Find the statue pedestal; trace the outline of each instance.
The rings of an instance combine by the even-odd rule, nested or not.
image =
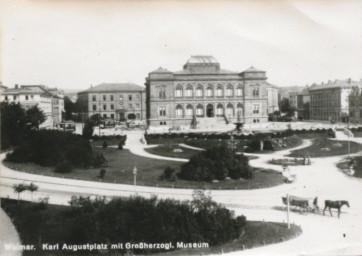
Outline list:
[[[244,123],[240,122],[233,123],[235,124],[235,130],[239,132],[241,132],[243,127]]]

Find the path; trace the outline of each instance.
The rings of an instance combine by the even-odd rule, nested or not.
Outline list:
[[[291,220],[302,226],[303,234],[299,237],[288,242],[271,245],[241,252],[230,253],[230,255],[300,255],[301,253],[318,255],[324,252],[339,252],[346,250],[350,253],[358,254],[362,253],[362,230],[359,225],[362,214],[362,199],[358,196],[362,194],[362,180],[346,176],[337,169],[335,164],[345,157],[343,156],[324,158],[312,158],[312,166],[301,166],[291,167],[291,172],[297,175],[297,181],[293,184],[287,184],[275,187],[255,190],[224,190],[212,191],[212,196],[214,200],[225,205],[239,214],[245,214],[249,220],[281,221],[286,220],[286,213],[272,208],[276,206],[282,206],[281,197],[288,193],[300,196],[310,197],[319,196],[319,206],[323,207],[324,199],[348,199],[352,208],[343,208],[341,219],[314,214],[305,214],[291,213]],[[33,194],[35,198],[50,196],[50,203],[57,204],[67,204],[72,195],[84,195],[127,196],[136,192],[140,195],[147,196],[157,195],[161,198],[190,199],[193,191],[186,189],[174,189],[113,184],[47,177],[14,171],[1,165],[2,170],[1,185],[1,195],[16,198],[11,188],[13,184],[17,184],[24,180],[28,183],[32,181],[39,186],[40,191]],[[289,153],[290,149],[269,154],[258,154],[259,158],[250,161],[251,165],[266,168],[278,169],[280,167],[266,163],[271,158],[276,158]],[[137,138],[137,134],[128,137],[126,145],[132,153],[144,154],[142,143]],[[30,200],[30,193],[26,192],[21,195],[22,199]],[[308,146],[310,142],[305,141],[298,148]],[[154,157],[155,155],[150,154],[146,157]]]
[[[19,250],[5,250],[5,245],[20,245],[20,239],[18,234],[8,215],[0,208],[0,255],[3,256],[21,256],[23,251]]]

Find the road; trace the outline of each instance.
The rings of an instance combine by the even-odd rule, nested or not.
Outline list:
[[[214,200],[225,205],[237,214],[244,214],[250,220],[276,221],[281,222],[286,221],[286,212],[281,210],[281,197],[288,193],[294,195],[311,198],[318,196],[320,209],[324,207],[324,200],[348,200],[352,208],[343,208],[340,220],[336,216],[336,211],[333,218],[326,211],[326,216],[311,213],[305,214],[291,213],[291,221],[302,226],[303,234],[297,238],[286,242],[238,252],[229,253],[228,255],[298,255],[302,254],[315,255],[330,254],[328,255],[357,254],[362,254],[362,230],[359,225],[362,215],[362,180],[347,176],[338,170],[336,164],[346,156],[324,158],[312,158],[312,165],[291,167],[291,173],[297,175],[297,181],[292,184],[286,184],[276,187],[253,190],[224,190],[212,191],[212,196]],[[72,195],[109,196],[127,196],[135,193],[148,197],[156,194],[159,198],[173,198],[182,200],[191,198],[192,191],[187,189],[173,189],[115,184],[56,178],[18,172],[1,165],[1,197],[17,198],[13,192],[12,185],[23,182],[28,183],[33,182],[40,187],[40,191],[34,193],[34,198],[49,197],[49,202],[53,204],[67,204]],[[273,158],[279,158],[289,153],[289,149],[269,154],[257,154],[258,158],[249,162],[253,166],[280,170],[280,166],[271,165],[266,162]],[[143,155],[145,145],[140,142],[143,133],[137,132],[129,132],[126,146],[132,153]],[[29,192],[21,193],[21,199],[30,200],[31,196]],[[308,146],[311,142],[306,140],[299,148]],[[146,157],[153,157],[148,152]]]

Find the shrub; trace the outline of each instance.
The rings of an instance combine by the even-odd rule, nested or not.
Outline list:
[[[172,181],[170,180],[174,179],[175,175],[174,175],[176,170],[173,168],[169,166],[165,168],[163,174],[160,176],[160,180],[165,180]]]
[[[263,150],[272,150],[273,152],[274,149],[272,144],[270,140],[265,140],[263,141],[264,145]]]
[[[103,165],[106,161],[106,160],[103,154],[101,153],[97,153],[99,152],[95,153],[94,152],[94,157],[93,166],[98,167]]]
[[[199,153],[191,157],[188,163],[186,163],[181,166],[181,170],[178,174],[178,177],[185,180],[204,181],[210,182],[215,179],[220,180],[224,180],[228,176],[233,179],[237,179],[241,177],[252,178],[252,177],[249,173],[250,169],[248,161],[250,160],[246,156],[234,154],[229,148],[224,145],[220,145],[222,146],[215,147]]]
[[[260,151],[261,147],[261,143],[259,139],[254,138],[248,145],[248,146],[245,151],[246,152],[250,152],[248,153]]]
[[[119,142],[118,147],[119,150],[122,150],[123,148],[123,143],[121,142]]]
[[[83,136],[87,138],[91,138],[93,134],[94,130],[94,123],[89,119],[88,118],[85,122],[82,133],[82,137]]]
[[[103,145],[102,146],[103,148],[107,148],[108,147],[108,143],[105,141],[103,141]]]
[[[72,171],[72,167],[70,163],[66,161],[65,161],[58,163],[55,167],[54,172],[59,173],[70,173]]]
[[[105,177],[106,171],[105,169],[101,169],[99,174],[99,178],[102,179]]]

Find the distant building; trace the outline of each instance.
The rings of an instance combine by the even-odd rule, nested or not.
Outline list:
[[[146,115],[145,96],[145,88],[136,84],[128,83],[104,83],[90,88],[84,91],[78,92],[78,102],[80,107],[82,119],[84,120],[96,114],[100,114],[104,118],[108,118],[121,121],[131,119],[135,119],[144,120]]]
[[[307,87],[297,94],[297,115],[298,119],[303,120],[309,120],[310,118],[310,97],[309,88]]]
[[[242,72],[237,72],[221,69],[218,61],[213,56],[191,56],[181,71],[173,72],[163,68],[150,72],[146,79],[147,103],[147,118],[150,126],[159,126],[163,125],[172,126],[189,126],[194,123],[203,124],[207,123],[224,124],[239,120],[245,123],[253,123],[266,122],[268,118],[268,111],[271,112],[277,108],[277,91],[275,87],[266,82],[266,72],[252,67]],[[269,98],[272,102],[268,103]]]
[[[325,84],[313,85],[309,88],[310,98],[310,120],[322,120],[340,122],[347,122],[348,120],[350,108],[349,101],[349,96],[351,93],[353,87],[360,87],[361,83],[357,81],[352,81],[350,78],[345,80],[340,80],[330,81]]]
[[[55,126],[61,123],[62,121],[62,115],[65,110],[64,107],[64,92],[61,90],[56,89],[58,88],[48,88],[48,91],[52,93],[53,97],[52,98],[52,113],[53,125]]]
[[[55,106],[57,104],[61,104],[62,100],[61,93],[57,92],[56,94],[56,89],[50,89],[43,85],[20,85],[22,86],[15,85],[15,88],[4,88],[1,94],[1,101],[15,102],[21,104],[23,108],[28,109],[33,106],[38,105],[39,109],[43,111],[46,119],[39,127],[53,127],[61,122],[61,114],[62,108],[58,107],[57,109]]]
[[[349,103],[350,111],[349,115],[350,119],[349,119],[351,123],[362,124],[362,82],[361,80],[359,87],[358,85],[353,87],[350,95],[349,96]]]

